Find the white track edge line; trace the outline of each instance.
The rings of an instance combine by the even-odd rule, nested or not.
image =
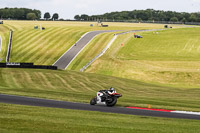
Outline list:
[[[188,111],[171,111],[171,113],[174,113],[185,114],[198,115],[200,115],[200,112],[196,112]]]
[[[83,47],[76,55],[65,68],[64,70],[68,69],[67,68],[71,63],[80,53],[81,52],[82,52],[85,47],[97,36],[100,34],[104,33],[108,33],[109,32],[105,31],[103,32],[102,32],[96,35]],[[95,32],[97,31],[93,31],[91,32]],[[111,32],[113,32],[112,30]]]
[[[104,55],[104,54],[110,47],[117,38],[119,36],[115,34],[114,36],[104,49],[96,56],[87,64],[81,69],[80,70],[82,73],[86,68],[87,70],[87,66],[88,67],[95,61],[99,58]]]
[[[66,53],[71,50],[76,43],[77,43],[84,37],[88,34],[92,32],[94,31],[92,31],[90,32],[88,32],[81,36],[81,38],[74,44],[61,56],[52,66],[54,66]]]
[[[125,32],[115,34],[115,35],[109,43],[103,50],[100,54],[95,57],[87,64],[82,68],[79,70],[82,72],[95,61],[104,54],[107,50],[109,48],[119,35],[128,34],[128,33],[137,32],[144,32],[157,31],[164,30],[162,29],[148,29],[150,30],[146,29],[148,30],[133,30]]]
[[[102,34],[100,33],[96,35],[84,46],[75,56],[69,63],[65,68],[64,70],[66,70],[68,66],[73,62],[71,61],[75,61],[74,60],[80,53],[80,51],[81,53],[88,44],[97,36],[97,35]],[[101,32],[103,33],[105,32]]]

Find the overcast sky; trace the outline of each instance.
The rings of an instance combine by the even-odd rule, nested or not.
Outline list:
[[[60,18],[69,19],[73,19],[75,15],[79,14],[85,14],[92,15],[103,14],[108,12],[117,11],[131,11],[137,9],[147,9],[149,8],[158,10],[162,10],[169,11],[167,10],[182,12],[200,12],[200,0],[0,0],[0,8],[9,7],[24,7],[28,8],[41,10],[43,14],[46,12],[50,12],[51,14],[55,13],[59,13]]]

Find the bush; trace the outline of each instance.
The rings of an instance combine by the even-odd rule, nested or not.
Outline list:
[[[35,20],[37,17],[35,13],[28,13],[26,18],[29,20]]]

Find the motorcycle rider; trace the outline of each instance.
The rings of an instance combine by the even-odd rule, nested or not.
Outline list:
[[[102,98],[105,99],[103,98],[107,98],[108,95],[107,94],[111,95],[117,92],[116,91],[112,86],[109,90],[101,90],[98,92],[97,93],[97,101],[98,103],[102,102]]]
[[[117,92],[115,90],[112,86],[109,91],[108,89],[108,94],[112,95],[113,94]]]

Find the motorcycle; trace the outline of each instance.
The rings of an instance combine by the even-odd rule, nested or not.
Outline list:
[[[117,102],[117,99],[120,97],[122,97],[122,94],[116,93],[110,94],[109,95],[108,90],[99,90],[101,91],[97,92],[97,96],[91,99],[90,104],[91,105],[100,104],[104,104],[110,107],[114,106]]]

